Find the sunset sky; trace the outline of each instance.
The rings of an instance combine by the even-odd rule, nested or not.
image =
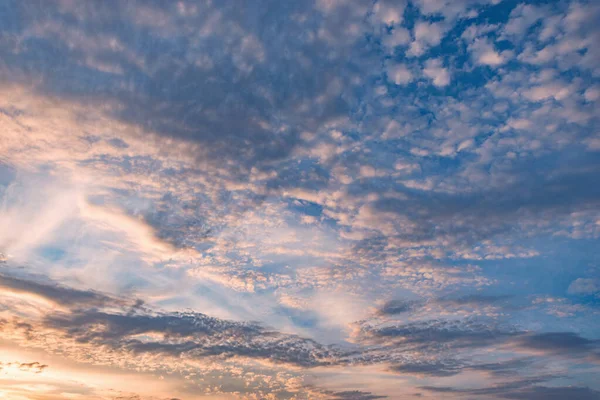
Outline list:
[[[556,400],[600,400],[600,1],[426,0],[268,0],[234,1],[0,0],[0,400],[141,400],[268,399],[373,400],[379,399]]]

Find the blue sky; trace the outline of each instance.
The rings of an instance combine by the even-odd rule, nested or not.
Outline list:
[[[600,3],[593,1],[424,0],[217,1],[6,1],[0,2],[0,398],[21,399],[399,399],[599,399],[600,345],[600,112]]]

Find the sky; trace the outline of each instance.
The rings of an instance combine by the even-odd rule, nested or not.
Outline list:
[[[312,399],[331,400],[420,399],[515,400],[600,399],[600,109],[600,2],[596,0],[324,0],[186,1],[0,0],[0,399],[23,400],[89,399],[94,400]]]

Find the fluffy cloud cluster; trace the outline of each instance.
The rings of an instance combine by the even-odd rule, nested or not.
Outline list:
[[[289,4],[268,0],[242,5],[238,2],[78,2],[59,0],[34,4],[8,2],[0,7],[0,278],[2,330],[23,348],[45,348],[75,361],[138,370],[179,377],[212,396],[357,399],[429,397],[536,398],[563,396],[594,398],[599,388],[587,378],[598,369],[598,280],[597,242],[600,236],[600,114],[599,6],[595,1],[513,2],[494,0],[378,0],[373,2],[321,0]],[[452,377],[480,379],[478,388],[449,381]]]

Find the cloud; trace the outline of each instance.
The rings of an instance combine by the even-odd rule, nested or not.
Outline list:
[[[314,130],[321,125],[347,115],[349,103],[341,96],[346,78],[336,74],[340,65],[352,59],[340,54],[336,59],[324,56],[333,45],[341,45],[339,41],[326,44],[336,28],[335,21],[319,27],[318,19],[312,20],[311,37],[321,36],[317,42],[297,33],[305,32],[306,24],[287,23],[286,35],[294,35],[297,39],[286,41],[286,51],[263,30],[260,37],[249,32],[255,20],[276,28],[279,19],[251,12],[240,14],[235,5],[222,3],[217,7],[196,5],[191,13],[177,13],[171,6],[155,4],[143,7],[134,3],[113,8],[92,4],[72,11],[60,5],[56,10],[15,6],[10,11],[20,14],[24,22],[37,21],[37,26],[23,26],[11,34],[28,44],[19,51],[11,41],[3,42],[2,52],[11,55],[2,62],[15,78],[29,71],[24,79],[35,78],[37,92],[50,95],[57,93],[74,100],[110,104],[112,117],[166,137],[182,139],[194,146],[197,157],[205,162],[227,161],[231,172],[246,175],[251,168],[262,168],[289,155],[300,142],[300,130]],[[184,38],[191,26],[198,28],[183,53],[171,46],[166,36]],[[66,80],[51,71],[76,70],[75,80]],[[308,16],[314,9],[295,6],[288,13]],[[34,62],[27,58],[36,51],[44,52],[43,62]],[[280,116],[280,126],[273,126],[270,121],[275,114]],[[225,49],[213,42],[218,37],[228,43]],[[274,86],[284,85],[295,90],[282,92]],[[118,26],[111,23],[118,15],[125,23]],[[152,14],[162,16],[155,19],[141,17]],[[274,72],[279,78],[274,81],[268,79]],[[136,13],[136,8],[144,8],[146,13]],[[101,63],[112,68],[96,68]],[[316,61],[327,59],[328,66]],[[77,23],[75,27],[69,24],[69,18]]]
[[[543,17],[545,11],[534,6],[525,4],[520,4],[511,11],[509,20],[504,27],[503,33],[509,36],[520,38],[524,37],[528,29]]]
[[[416,303],[412,301],[398,300],[390,300],[383,304],[383,306],[378,310],[379,314],[384,315],[394,315],[404,313],[412,310]]]
[[[374,4],[372,13],[374,21],[388,25],[400,24],[403,22],[403,18],[404,8],[406,5],[404,1],[398,1],[380,0]]]
[[[517,393],[511,393],[504,395],[505,398],[512,399],[524,399],[533,400],[542,399],[546,400],[570,398],[575,398],[583,400],[592,400],[600,397],[600,392],[586,387],[552,387],[536,386],[536,387],[525,389]]]
[[[532,364],[533,360],[528,358],[522,359],[513,359],[505,361],[499,362],[479,364],[469,365],[466,369],[477,371],[487,372],[492,374],[498,377],[517,376],[520,372],[528,367]]]
[[[445,297],[434,299],[429,299],[425,301],[398,299],[389,300],[377,309],[377,315],[382,316],[391,316],[409,313],[416,314],[423,312],[431,312],[432,309],[454,309],[462,307],[469,307],[476,308],[492,306],[497,306],[502,307],[511,296],[503,295],[494,295],[475,294],[458,297]]]
[[[64,314],[49,315],[43,322],[44,327],[58,330],[82,343],[93,345],[109,346],[115,350],[142,354],[153,353],[180,358],[187,353],[187,357],[217,357],[221,358],[240,357],[263,359],[275,363],[285,363],[307,367],[330,364],[336,360],[335,352],[310,340],[270,331],[258,325],[219,320],[199,313],[133,313],[123,314],[89,310]],[[149,339],[142,339],[147,334]]]
[[[411,39],[409,31],[405,28],[397,26],[393,30],[383,37],[383,42],[385,46],[389,48],[390,51],[393,51],[397,47],[406,45],[410,43]]]
[[[356,391],[350,391],[334,392],[330,393],[332,399],[343,400],[372,400],[386,398],[389,396],[381,396],[370,393],[372,392],[367,392],[355,390]]]
[[[569,1],[553,4],[475,0],[354,1],[328,0],[290,4],[266,0],[247,6],[233,2],[175,2],[80,3],[63,0],[32,5],[12,1],[0,7],[0,250],[0,324],[4,339],[27,351],[51,352],[53,369],[64,360],[111,369],[156,375],[199,396],[377,398],[383,396],[412,396],[419,384],[457,397],[548,396],[598,390],[588,373],[598,363],[592,252],[600,235],[598,127],[598,7],[593,1]],[[569,300],[557,298],[556,288],[568,288]],[[582,387],[564,388],[571,381]]]
[[[276,365],[309,368],[390,363],[389,371],[417,376],[444,377],[467,371],[485,371],[501,376],[511,376],[519,369],[528,368],[529,360],[511,360],[495,363],[481,363],[444,357],[445,352],[451,350],[485,348],[510,343],[522,349],[530,349],[549,355],[591,352],[597,343],[572,333],[529,334],[497,326],[493,323],[473,320],[456,321],[442,320],[381,326],[362,325],[355,336],[355,342],[367,347],[348,351],[330,346],[325,346],[313,340],[278,332],[255,323],[230,321],[212,317],[196,312],[170,312],[154,311],[138,302],[108,297],[96,292],[72,289],[50,283],[44,283],[3,276],[3,285],[18,288],[20,292],[36,294],[58,303],[76,303],[66,311],[54,310],[44,313],[36,323],[31,319],[26,331],[28,339],[22,343],[35,345],[37,338],[46,338],[51,335],[60,341],[71,341],[70,355],[79,359],[79,351],[94,359],[115,362],[126,354],[135,364],[137,356],[149,362],[154,356],[162,360],[186,360],[190,363],[214,360],[254,360]],[[441,304],[453,301],[458,304],[490,304],[502,300],[503,296],[472,296],[451,300],[440,300]],[[380,315],[389,317],[411,311],[413,303],[389,302],[383,306]],[[23,327],[9,325],[2,328],[13,336]],[[407,352],[427,353],[427,358],[406,358]],[[338,396],[349,396],[355,392],[348,391],[334,394]],[[371,345],[377,345],[379,350],[369,349]],[[103,349],[96,355],[96,349]]]
[[[114,299],[99,293],[92,291],[86,291],[74,289],[58,285],[53,285],[4,275],[0,275],[0,290],[9,291],[18,293],[33,294],[60,305],[74,308],[101,307],[116,302]]]
[[[445,33],[445,28],[443,24],[439,23],[423,21],[420,21],[415,24],[414,31],[414,40],[411,44],[409,51],[409,54],[416,56],[421,56],[430,48],[439,45]]]
[[[508,186],[483,192],[472,191],[466,194],[454,194],[441,192],[402,190],[407,198],[380,198],[369,207],[371,221],[377,221],[379,217],[388,220],[397,217],[398,222],[392,232],[408,242],[415,242],[451,237],[455,243],[462,240],[473,241],[492,237],[514,226],[506,223],[520,214],[541,215],[551,210],[557,215],[591,207],[600,199],[598,192],[590,187],[592,176],[590,172],[597,169],[597,161],[593,155],[590,159],[581,158],[579,162],[588,165],[587,170],[565,167],[555,176],[536,181],[535,174],[518,173]],[[464,227],[469,229],[455,229],[457,220]],[[528,166],[536,168],[537,161]]]
[[[510,298],[512,296],[504,295],[492,295],[474,294],[460,297],[452,298],[446,298],[438,299],[438,303],[439,302],[443,304],[464,305],[485,305],[496,304],[504,301]]]
[[[419,8],[421,13],[427,15],[440,16],[438,15],[444,16],[445,19],[452,21],[461,17],[467,17],[470,11],[477,8],[477,6],[495,5],[500,2],[497,0],[477,0],[473,1],[469,0],[416,0],[415,3]]]
[[[592,295],[600,291],[600,284],[597,280],[593,279],[583,278],[579,278],[571,282],[567,290],[568,293],[574,295]]]
[[[409,83],[413,80],[413,76],[406,66],[402,64],[392,64],[387,66],[387,75],[389,80],[397,85],[401,85]]]
[[[576,333],[572,332],[547,332],[527,335],[517,338],[515,344],[520,348],[549,354],[568,355],[566,356],[588,355],[600,362],[600,342],[597,340],[591,340],[580,336]]]
[[[519,335],[518,331],[499,328],[493,324],[477,321],[431,320],[406,324],[375,327],[367,325],[362,326],[357,336],[358,340],[368,343],[385,344],[401,347],[432,351],[437,347],[442,345],[454,348],[470,348],[483,347],[504,342],[514,336]]]
[[[447,86],[450,82],[450,75],[447,69],[442,67],[442,60],[428,60],[425,68],[423,71],[425,76],[431,79],[434,85],[440,87]]]
[[[426,376],[441,377],[452,376],[460,373],[462,369],[460,365],[456,361],[450,360],[451,361],[441,362],[439,361],[431,363],[409,363],[391,366],[390,370],[396,372],[403,374],[407,374],[421,376]]]
[[[173,357],[189,357],[198,359],[216,357],[223,359],[238,357],[309,367],[338,363],[342,353],[311,340],[270,330],[258,324],[228,321],[193,312],[153,312],[138,301],[111,298],[93,291],[78,290],[52,284],[2,276],[2,287],[23,294],[34,294],[68,307],[68,311],[50,310],[30,329],[50,330],[63,339],[68,338],[84,348],[108,348],[118,352],[141,354],[154,354]]]
[[[19,362],[8,362],[6,363],[0,362],[0,372],[4,369],[8,369],[15,368],[19,370],[19,371],[32,372],[36,374],[39,374],[49,367],[48,365],[37,362],[29,362],[25,363]]]
[[[473,43],[469,45],[469,49],[476,64],[489,66],[494,67],[499,66],[503,64],[507,61],[507,56],[501,53],[497,52],[493,45],[488,41],[484,39],[476,39]]]
[[[598,398],[600,392],[586,387],[555,387],[537,386],[521,388],[525,384],[530,384],[529,380],[515,383],[502,384],[494,387],[482,389],[468,389],[464,390],[447,387],[422,387],[422,389],[439,393],[455,393],[465,395],[493,395],[500,398],[515,399],[561,399],[574,396],[579,399],[590,400]]]
[[[85,312],[68,315],[56,315],[48,317],[44,322],[46,327],[60,330],[70,335],[80,342],[92,345],[110,346],[116,350],[129,351],[136,353],[154,353],[177,357],[187,354],[193,357],[244,357],[268,360],[274,363],[286,363],[306,367],[332,364],[336,356],[335,352],[310,340],[272,332],[255,325],[222,321],[197,313],[184,313],[145,315],[128,315],[99,312]],[[166,340],[141,340],[134,337],[149,334],[157,334]]]
[[[589,87],[584,93],[584,97],[586,101],[592,102],[597,101],[600,97],[600,88],[598,87]]]

